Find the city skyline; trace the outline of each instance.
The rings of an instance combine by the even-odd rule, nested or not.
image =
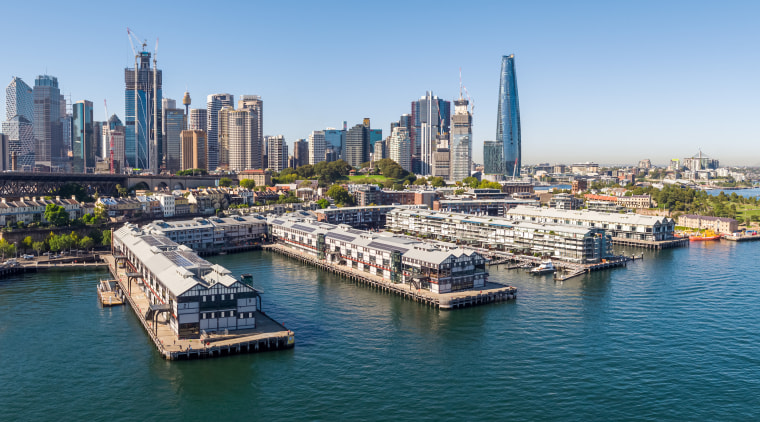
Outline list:
[[[164,72],[163,96],[180,100],[187,88],[194,100],[191,108],[201,108],[204,97],[217,92],[260,95],[268,106],[262,135],[284,135],[288,145],[318,129],[357,125],[366,116],[389,136],[389,127],[424,91],[432,91],[446,102],[458,99],[460,66],[463,82],[473,100],[473,160],[482,164],[483,141],[495,139],[499,59],[513,52],[518,59],[523,163],[590,161],[602,163],[629,163],[645,157],[662,166],[671,158],[690,155],[699,149],[725,163],[737,165],[760,165],[759,127],[755,122],[760,109],[757,99],[760,87],[753,74],[759,61],[735,40],[756,38],[758,32],[752,20],[760,5],[739,2],[717,5],[702,2],[682,7],[675,4],[641,3],[633,6],[588,2],[582,4],[542,6],[475,3],[463,10],[423,3],[411,5],[407,14],[392,14],[393,6],[372,11],[372,21],[388,20],[405,31],[371,31],[351,19],[354,9],[336,4],[323,7],[301,2],[289,11],[270,4],[241,5],[241,13],[256,13],[264,33],[287,23],[292,30],[278,33],[264,45],[233,42],[246,28],[233,25],[222,44],[220,36],[185,29],[185,22],[220,18],[223,12],[207,11],[200,16],[190,4],[180,9],[158,4],[150,16],[122,9],[107,20],[91,20],[86,29],[74,26],[66,34],[89,41],[88,50],[99,53],[74,59],[65,47],[36,41],[52,34],[45,31],[27,34],[29,42],[9,44],[0,72],[4,87],[16,75],[30,85],[39,74],[58,77],[62,94],[73,101],[92,100],[96,122],[106,120],[101,101],[107,99],[112,112],[125,121],[123,69],[135,65],[125,28],[134,28],[153,53],[156,36],[161,38],[157,67]],[[435,22],[466,22],[471,28],[465,37],[445,38],[434,62],[424,55],[404,55],[400,66],[397,48],[400,42],[425,32],[413,23],[426,12]],[[52,28],[81,16],[52,2],[34,17],[40,28]],[[359,47],[376,57],[371,66],[355,61],[351,52]],[[6,37],[23,29],[23,20],[11,21],[1,30]],[[10,4],[3,7],[9,15],[23,15],[23,5]],[[504,11],[511,12],[509,28],[498,24]],[[694,66],[695,59],[708,57],[712,66]],[[317,63],[303,73],[302,63]]]

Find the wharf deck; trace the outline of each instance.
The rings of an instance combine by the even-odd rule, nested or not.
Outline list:
[[[562,281],[594,271],[619,267],[625,267],[629,261],[642,258],[622,256],[618,256],[611,259],[607,259],[600,263],[590,264],[583,264],[573,263],[557,260],[552,260],[553,264],[559,271],[554,273],[554,279],[558,281]],[[508,269],[530,268],[539,265],[544,259],[528,255],[522,255],[499,251],[474,248],[490,259],[489,265],[506,265]]]
[[[120,290],[115,289],[117,284],[116,280],[101,280],[98,285],[98,293],[100,300],[102,306],[116,306],[124,304],[123,297]]]
[[[665,249],[677,247],[689,246],[689,238],[678,238],[660,241],[653,241],[633,239],[618,237],[612,237],[612,243],[618,245],[638,247],[649,249]]]
[[[760,240],[760,235],[726,235],[722,237],[722,239],[730,241],[740,242],[751,241],[755,241]]]
[[[332,272],[344,278],[382,291],[399,295],[410,300],[441,309],[448,310],[492,303],[515,299],[517,294],[517,288],[497,283],[489,282],[481,289],[466,290],[447,293],[436,293],[426,290],[418,289],[408,284],[394,283],[379,276],[366,272],[356,270],[345,266],[333,264],[297,250],[280,244],[270,244],[262,246],[264,250],[276,252],[305,263],[313,265],[321,269]]]
[[[209,358],[236,354],[288,349],[294,347],[295,341],[293,332],[271,318],[262,311],[255,311],[256,328],[247,330],[239,330],[231,331],[227,334],[215,333],[209,334],[199,339],[179,339],[167,322],[160,321],[146,320],[145,316],[150,306],[149,299],[142,289],[142,283],[134,277],[127,277],[127,268],[118,268],[113,255],[107,255],[105,259],[112,274],[117,281],[120,290],[124,297],[139,319],[161,356],[168,360]]]

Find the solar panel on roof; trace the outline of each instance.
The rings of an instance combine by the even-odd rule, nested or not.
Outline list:
[[[315,229],[311,227],[305,226],[298,224],[294,224],[292,227],[293,229],[300,230],[310,233],[314,231]]]
[[[192,262],[175,251],[171,251],[164,254],[164,256],[177,266],[184,268],[194,266]]]
[[[349,229],[348,232],[353,234],[360,235],[367,233],[364,231],[353,229]]]
[[[341,234],[333,233],[327,233],[326,237],[338,239],[338,240],[351,242],[355,240],[355,237]]]
[[[284,221],[275,219],[274,221],[273,219],[273,223],[276,224],[280,225],[284,224]]]
[[[398,251],[404,253],[410,249],[401,247],[394,245],[390,245],[380,242],[372,241],[366,246],[368,247],[386,251],[391,252]]]

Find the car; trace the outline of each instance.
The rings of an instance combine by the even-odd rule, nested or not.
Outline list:
[[[21,256],[23,257],[21,258],[26,259],[34,259],[34,256],[33,255],[25,254]]]
[[[46,252],[42,254],[45,256],[52,255],[49,253],[51,252]]]

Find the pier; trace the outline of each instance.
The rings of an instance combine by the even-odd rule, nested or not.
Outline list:
[[[588,273],[601,270],[627,266],[627,262],[642,258],[622,256],[616,256],[599,263],[591,264],[580,264],[567,262],[559,260],[552,260],[553,265],[559,270],[553,274],[556,281],[562,281]],[[488,265],[491,266],[506,265],[506,269],[531,268],[540,264],[546,258],[543,258],[527,255],[514,254],[507,252],[475,248],[490,259]]]
[[[142,279],[128,263],[117,263],[125,258],[108,255],[104,257],[112,275],[117,282],[119,294],[123,297],[135,313],[161,356],[168,360],[200,359],[239,354],[288,349],[295,346],[294,333],[259,310],[255,312],[256,328],[244,330],[224,331],[217,333],[203,333],[199,339],[179,339],[166,321],[160,321],[156,314],[151,312],[153,307],[143,289]]]
[[[689,246],[689,241],[688,237],[682,238],[678,238],[660,241],[655,241],[631,239],[620,237],[612,237],[612,243],[615,245],[630,246],[656,250],[680,247]]]
[[[275,252],[333,273],[350,281],[387,293],[395,294],[409,300],[440,309],[448,310],[499,302],[515,299],[518,291],[515,287],[489,282],[482,289],[458,291],[449,293],[435,293],[427,290],[417,289],[413,285],[392,282],[367,272],[359,271],[343,266],[330,263],[281,244],[269,244],[261,247],[265,250]]]

